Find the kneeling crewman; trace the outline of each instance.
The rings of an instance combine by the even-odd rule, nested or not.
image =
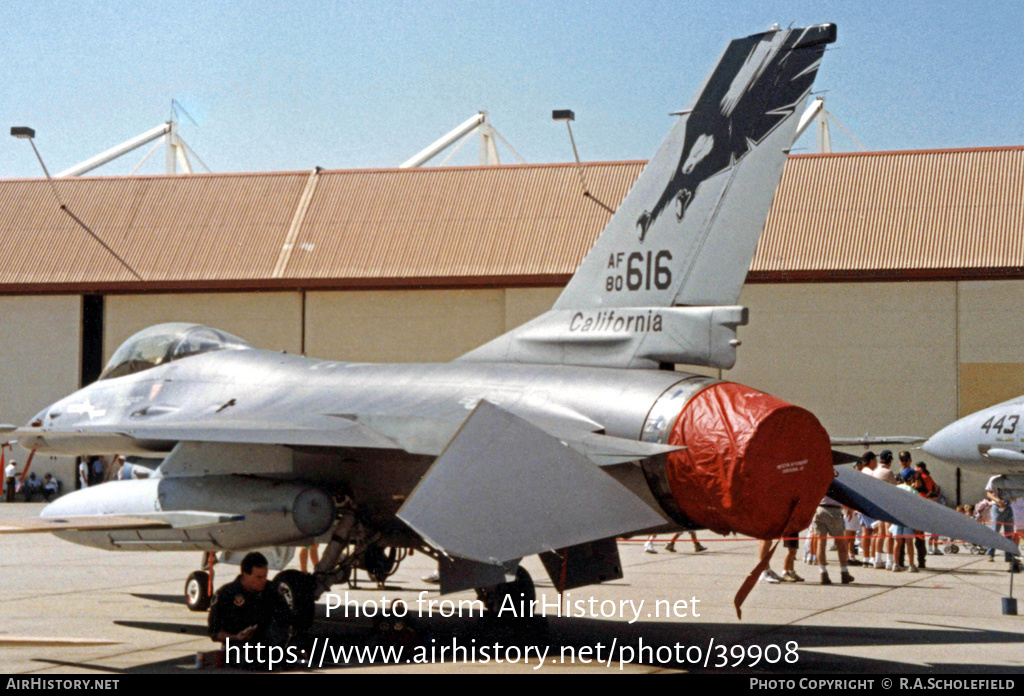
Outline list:
[[[251,552],[244,557],[241,564],[241,574],[232,582],[221,587],[212,598],[208,622],[208,633],[214,641],[223,642],[227,648],[250,646],[262,646],[262,648],[237,653],[243,666],[255,666],[265,661],[270,647],[285,647],[289,638],[289,607],[273,582],[268,582],[268,559],[260,552]],[[232,657],[234,651],[230,650],[228,657],[229,662],[236,662]]]

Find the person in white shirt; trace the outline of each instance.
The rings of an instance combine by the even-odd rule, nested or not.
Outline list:
[[[4,474],[6,497],[6,502],[14,502],[14,497],[16,482],[16,467],[17,463],[13,458],[5,468]]]
[[[1009,499],[1002,488],[1002,484],[1006,481],[1005,477],[998,475],[990,478],[986,486],[986,497],[992,504],[989,511],[992,529],[1005,536],[1013,537],[1015,529],[1014,518],[1014,512]],[[1010,572],[1019,572],[1020,566],[1009,552],[1005,552],[1005,559],[1010,565]],[[988,554],[990,562],[994,560],[995,550],[990,548]]]

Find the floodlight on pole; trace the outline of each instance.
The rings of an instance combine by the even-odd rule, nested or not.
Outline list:
[[[34,143],[35,131],[28,127],[11,127],[11,136],[16,138],[29,140],[33,150],[45,174],[54,195],[59,204],[60,209],[70,217],[96,241],[113,256],[139,281],[144,280],[127,262],[112,249],[82,221],[70,211],[61,198],[44,162]]]
[[[554,121],[565,122],[569,133],[579,176],[580,178],[584,196],[592,200],[610,213],[614,214],[614,211],[590,193],[585,180],[582,164],[581,164],[571,128],[571,123],[575,118],[573,110],[564,109],[562,110],[552,110],[552,118]]]
[[[55,196],[62,205],[64,205],[58,194],[48,171],[34,143],[35,131],[29,127],[11,127],[11,135],[16,138],[29,140],[31,146],[50,184]]]

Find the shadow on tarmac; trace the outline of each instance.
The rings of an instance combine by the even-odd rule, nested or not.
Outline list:
[[[897,659],[901,645],[994,646],[1013,644],[1019,634],[921,623],[905,623],[905,628],[861,628],[781,626],[766,624],[734,626],[696,623],[638,622],[631,624],[582,618],[493,619],[431,616],[402,621],[361,618],[340,620],[323,618],[323,605],[318,605],[320,615],[304,641],[295,644],[310,651],[309,660],[316,668],[293,664],[287,671],[311,671],[372,666],[382,668],[471,661],[480,664],[503,662],[536,665],[538,653],[546,656],[545,665],[558,671],[603,666],[618,672],[620,656],[628,664],[695,673],[798,674],[845,673],[862,675],[891,674],[1024,674],[1024,666],[996,666],[965,663],[908,664]],[[187,657],[117,670],[91,664],[39,659],[43,663],[124,674],[162,672],[172,668],[190,669],[193,662]],[[206,635],[202,626],[161,622],[115,621],[120,626],[171,634]],[[857,647],[892,648],[893,661],[835,653]],[[393,659],[400,648],[402,660]]]
[[[130,593],[130,596],[140,599],[152,601],[176,604],[182,605],[186,605],[185,597],[181,594],[152,594]]]

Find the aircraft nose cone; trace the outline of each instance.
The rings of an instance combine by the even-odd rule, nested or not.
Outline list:
[[[930,438],[922,445],[922,449],[928,454],[939,459],[952,462],[969,460],[972,456],[970,438],[966,437],[965,429],[970,428],[970,424],[963,422],[956,422],[944,428]],[[973,455],[977,456],[976,446]]]

